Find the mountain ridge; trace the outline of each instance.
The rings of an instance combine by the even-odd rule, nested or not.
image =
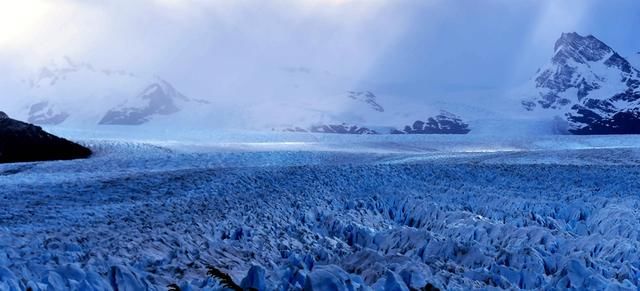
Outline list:
[[[66,56],[60,61],[53,61],[48,65],[43,67],[32,77],[23,82],[27,84],[26,119],[31,123],[43,125],[58,125],[72,122],[84,124],[137,125],[146,123],[157,117],[171,115],[180,111],[189,103],[208,104],[207,101],[186,97],[167,81],[159,77],[146,77],[123,70],[119,70],[100,68],[85,62],[77,62]],[[89,99],[94,108],[88,110],[82,106]]]
[[[640,133],[640,95],[640,71],[613,49],[592,35],[584,36],[574,33],[563,33],[555,44],[554,48],[555,52],[549,63],[534,76],[534,96],[523,100],[521,104],[527,111],[550,110],[563,117],[568,123],[568,132],[575,134],[613,134]]]

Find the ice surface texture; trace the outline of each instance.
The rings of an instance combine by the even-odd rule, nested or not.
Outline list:
[[[640,152],[633,148],[554,150],[514,152],[476,152],[444,157],[425,153],[351,153],[336,151],[272,151],[193,153],[146,144],[96,142],[90,146],[96,153],[91,159],[0,166],[0,290],[112,290],[164,290],[172,282],[187,290],[220,290],[218,283],[206,275],[208,264],[230,273],[238,285],[271,290],[400,290],[430,286],[446,289],[495,288],[560,289],[636,289],[640,284],[640,219],[638,190],[640,186]]]

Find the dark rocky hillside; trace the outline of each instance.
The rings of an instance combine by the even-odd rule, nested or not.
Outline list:
[[[92,153],[89,149],[80,145],[45,132],[41,127],[36,126],[9,118],[4,112],[0,112],[0,163],[24,162],[39,161],[76,159],[89,157]]]

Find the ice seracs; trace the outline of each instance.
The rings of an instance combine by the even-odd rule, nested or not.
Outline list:
[[[637,267],[640,263],[640,197],[634,193],[640,186],[640,136],[604,137],[556,136],[486,141],[485,137],[419,136],[377,136],[363,137],[328,135],[314,140],[323,145],[317,149],[272,151],[190,151],[193,147],[118,141],[92,141],[98,155],[88,160],[31,165],[0,165],[0,181],[3,191],[0,199],[0,290],[164,290],[173,282],[183,290],[220,290],[220,282],[207,275],[208,265],[221,269],[240,287],[269,290],[351,290],[465,290],[469,289],[598,290],[636,290],[640,284]],[[501,144],[522,147],[520,152],[463,153],[456,150],[483,145],[495,148]],[[254,137],[265,142],[264,134]]]
[[[568,131],[575,134],[619,134],[640,133],[640,71],[634,67],[631,63],[603,42],[592,35],[584,36],[574,33],[563,33],[554,46],[555,52],[550,63],[538,71],[533,80],[533,89],[530,97],[525,98],[521,103],[527,111],[550,111],[568,121]]]

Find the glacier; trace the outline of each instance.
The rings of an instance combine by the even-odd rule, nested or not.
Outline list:
[[[172,283],[184,290],[224,290],[220,283],[207,275],[207,265],[227,272],[239,286],[261,290],[410,290],[436,288],[449,290],[546,289],[636,290],[640,284],[640,198],[636,192],[640,187],[640,136],[568,136],[504,137],[432,135],[341,136],[286,133],[194,135],[192,139],[143,138],[138,140],[127,137],[102,138],[66,131],[95,152],[91,159],[0,165],[0,290],[165,290]]]

